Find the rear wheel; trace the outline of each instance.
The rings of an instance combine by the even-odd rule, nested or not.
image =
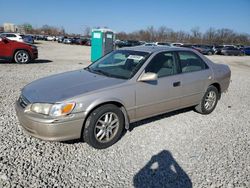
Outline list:
[[[27,51],[23,50],[18,50],[14,55],[14,59],[16,63],[28,63],[30,61],[30,57]]]
[[[210,114],[215,108],[217,104],[219,97],[219,93],[216,87],[212,85],[210,86],[209,86],[199,105],[198,104],[195,108],[195,110],[198,112],[202,114]]]
[[[94,110],[89,116],[86,121],[85,126],[83,132],[83,139],[90,145],[95,148],[99,149],[103,149],[108,147],[112,145],[118,141],[122,134],[122,132],[124,128],[124,117],[122,111],[116,106],[111,104],[107,104],[100,107]]]

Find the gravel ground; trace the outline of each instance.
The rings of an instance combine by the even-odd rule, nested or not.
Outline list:
[[[20,93],[21,87],[34,80],[52,74],[81,68],[89,64],[90,47],[74,46],[47,42],[43,42],[39,45],[39,58],[35,63],[21,65],[15,64],[10,64],[0,61],[0,176],[0,187],[122,187],[221,187],[250,187],[250,88],[250,57],[216,56],[208,56],[215,61],[229,64],[232,71],[232,82],[228,92],[222,96],[215,111],[211,114],[206,116],[195,113],[192,109],[187,109],[162,115],[139,122],[133,124],[131,130],[126,133],[118,143],[105,150],[97,150],[80,141],[64,142],[46,142],[29,136],[23,132],[15,115],[14,104]]]

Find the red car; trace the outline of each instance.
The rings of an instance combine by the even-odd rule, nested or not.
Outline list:
[[[38,51],[36,46],[34,45],[29,44],[21,42],[13,41],[8,39],[4,37],[0,37],[0,59],[8,60],[9,61],[13,61],[13,60],[17,63],[27,63],[37,58],[38,58]]]

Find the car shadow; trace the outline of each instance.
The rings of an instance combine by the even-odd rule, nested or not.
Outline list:
[[[38,64],[49,63],[54,62],[52,60],[42,59],[36,59],[38,60],[34,60],[28,63],[25,64]],[[0,64],[17,64],[17,63],[9,61],[4,60],[0,60]]]
[[[155,116],[145,119],[135,122],[130,124],[129,129],[129,131],[131,131],[135,128],[152,122],[160,120],[166,118],[177,115],[183,113],[190,112],[188,111],[193,111],[194,109],[194,107],[189,107],[187,108],[186,108],[170,112]]]
[[[133,179],[133,183],[135,188],[160,187],[158,188],[184,188],[182,187],[188,188],[192,188],[192,183],[189,177],[186,173],[179,165],[175,160],[170,152],[166,150],[162,150],[161,152],[156,155],[152,156],[151,160],[137,173],[135,175]]]
[[[186,108],[170,112],[155,116],[136,122],[130,124],[129,127],[128,131],[133,131],[134,128],[150,123],[156,121],[166,118],[183,113],[190,112],[188,111],[193,111],[194,109],[193,107],[189,107],[187,108]],[[61,143],[68,144],[75,144],[80,142],[84,142],[83,138],[81,137],[80,139],[76,139],[67,141],[61,141]],[[118,139],[120,140],[126,133],[126,131],[123,131],[122,136]]]
[[[33,64],[32,63],[34,64],[39,63],[49,63],[54,62],[52,60],[42,59],[37,59],[35,60],[30,62],[29,64]]]

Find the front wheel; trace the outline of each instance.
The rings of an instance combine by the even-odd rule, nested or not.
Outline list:
[[[14,59],[16,63],[28,63],[30,61],[30,57],[27,51],[23,50],[18,50],[14,55]]]
[[[195,108],[195,110],[198,112],[202,114],[210,114],[215,108],[217,104],[219,98],[219,94],[218,90],[215,86],[211,85],[212,86],[209,86],[199,105],[198,104]]]
[[[118,141],[121,136],[124,129],[124,117],[122,111],[116,106],[111,104],[107,104],[100,107],[94,110],[89,116],[86,121],[85,126],[83,132],[83,139],[91,146],[97,149],[103,149],[108,147],[112,145]]]

